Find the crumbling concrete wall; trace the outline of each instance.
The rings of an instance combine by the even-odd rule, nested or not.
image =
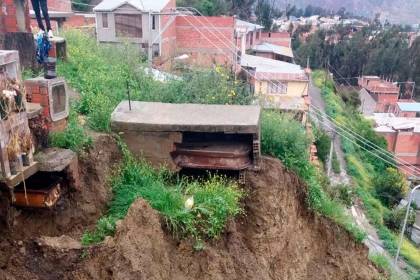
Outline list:
[[[174,149],[174,143],[182,143],[182,133],[178,132],[144,132],[126,131],[121,135],[124,141],[132,153],[138,158],[143,157],[155,167],[165,166],[172,170],[176,170],[177,167],[173,161],[170,154]]]

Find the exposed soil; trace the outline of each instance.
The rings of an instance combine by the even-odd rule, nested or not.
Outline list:
[[[246,214],[229,223],[225,232],[219,240],[206,242],[204,250],[195,251],[191,240],[178,241],[166,232],[158,213],[143,200],[139,199],[132,205],[126,218],[118,224],[115,237],[108,237],[103,245],[82,249],[78,241],[85,228],[92,228],[104,209],[109,198],[106,177],[114,163],[119,160],[119,152],[115,141],[109,136],[99,136],[94,147],[80,162],[80,171],[83,187],[82,193],[70,193],[68,199],[55,211],[48,213],[21,211],[12,230],[0,229],[0,280],[7,279],[105,279],[265,279],[377,279],[378,271],[367,259],[367,250],[363,245],[355,243],[348,233],[333,223],[312,213],[306,206],[306,187],[295,175],[285,170],[280,161],[265,157],[262,171],[249,174],[246,187],[248,194],[244,202]]]
[[[106,208],[106,204],[110,197],[110,191],[107,185],[107,179],[114,166],[119,162],[121,155],[115,140],[109,135],[95,134],[94,139],[94,144],[91,150],[79,157],[79,174],[82,186],[81,191],[68,191],[53,210],[19,209],[15,211],[15,223],[10,229],[0,226],[0,280],[7,279],[58,279],[65,274],[66,266],[72,267],[80,254],[80,250],[72,248],[68,250],[61,249],[56,251],[65,252],[58,254],[46,252],[43,248],[45,244],[39,245],[37,239],[43,236],[60,236],[64,234],[78,241],[85,229],[92,229]],[[61,257],[64,264],[64,270],[60,266]]]
[[[144,201],[140,199],[133,204],[126,218],[119,224],[114,238],[109,238],[102,247],[95,248],[90,252],[91,256],[73,276],[77,279],[377,279],[378,273],[368,260],[367,248],[355,242],[343,229],[328,220],[313,214],[305,205],[306,192],[304,184],[293,174],[286,171],[278,160],[265,158],[262,172],[249,174],[248,182],[246,187],[249,193],[245,202],[246,208],[246,216],[230,222],[225,233],[219,240],[206,243],[205,250],[195,252],[190,241],[177,242],[165,232],[158,214]]]

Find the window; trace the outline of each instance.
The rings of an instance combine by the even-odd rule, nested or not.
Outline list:
[[[160,56],[160,49],[159,44],[153,44],[152,47],[152,51],[153,57],[157,57]]]
[[[102,27],[104,28],[108,28],[108,13],[102,13]]]
[[[250,44],[252,47],[253,43],[254,34],[252,31],[250,34]]]
[[[256,40],[259,40],[260,36],[260,31],[257,31],[256,36]]]
[[[270,94],[286,94],[287,92],[287,84],[280,81],[270,81],[267,88],[267,93]]]
[[[152,18],[152,30],[156,30],[156,15],[153,15]]]
[[[118,37],[141,38],[142,38],[142,16],[137,14],[115,14],[115,24],[116,36]]]

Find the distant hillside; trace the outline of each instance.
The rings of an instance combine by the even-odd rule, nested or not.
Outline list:
[[[338,0],[297,0],[293,1],[287,0],[277,0],[280,6],[281,7],[285,7],[286,3],[294,4],[299,7],[305,7],[310,5],[337,10],[342,7],[345,7],[347,11],[353,12],[355,14],[372,17],[377,13],[381,13],[381,19],[387,19],[393,23],[400,23],[407,24],[420,23],[420,0]]]

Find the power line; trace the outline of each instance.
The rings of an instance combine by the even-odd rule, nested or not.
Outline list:
[[[334,125],[336,129],[334,129],[335,132],[337,128],[343,133],[345,133],[351,137],[356,137],[356,141],[362,142],[369,147],[372,148],[372,144],[369,144],[370,141],[360,136],[358,136],[355,132],[354,134],[335,124],[334,123],[334,119],[333,119],[326,114],[321,112],[322,111],[317,111],[314,109],[312,109],[312,112],[318,116],[320,116],[324,118],[333,125]],[[402,161],[395,157],[389,152],[379,147],[380,148],[373,148],[374,151],[378,152],[384,156],[387,157],[387,162],[394,161],[404,166],[408,169],[413,172],[419,172],[419,169],[406,162]],[[371,151],[373,150],[368,150]]]
[[[385,151],[385,153],[393,155],[393,157],[397,158],[396,157],[395,154],[392,153],[386,150],[372,142],[367,139],[364,138],[364,137],[357,133],[355,133],[358,137],[364,139],[373,146],[380,150]],[[338,75],[342,77],[342,75],[328,63],[329,67],[333,68],[333,70],[335,70]],[[403,161],[405,160],[399,160],[405,164],[403,165],[411,165],[410,163]],[[355,90],[357,91],[357,89],[351,85],[349,84],[347,84]],[[335,121],[333,122],[339,123],[338,121],[333,119]],[[341,123],[340,123],[342,125],[346,125]]]
[[[352,143],[357,146],[376,157],[381,160],[396,168],[398,168],[398,166],[394,163],[380,156],[368,149],[364,147],[349,137],[337,131],[335,132],[342,137],[343,137]],[[327,126],[327,127],[334,130],[334,125],[332,125],[327,122],[323,124]],[[410,175],[416,177],[413,173],[409,172],[406,172]],[[321,117],[323,116],[317,112],[313,112],[318,116],[322,116]]]

